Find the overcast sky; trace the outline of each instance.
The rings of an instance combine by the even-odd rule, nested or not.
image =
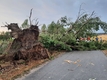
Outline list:
[[[107,22],[107,9],[106,11],[107,5],[107,0],[0,0],[0,26],[4,26],[3,25],[3,23],[7,22],[8,23],[14,23],[14,22],[19,24],[20,26],[26,18],[27,20],[29,16],[30,9],[33,8],[33,10],[32,19],[37,18],[38,18],[39,24],[43,24],[45,23],[47,25],[53,21],[55,21],[55,22],[60,18],[66,16],[71,18],[71,21],[74,21],[76,19],[79,9],[80,6],[83,2],[82,8],[85,12],[90,13],[93,11],[95,11],[96,15],[100,17],[102,21],[103,21]],[[0,31],[5,30],[7,29],[3,28],[0,27]]]

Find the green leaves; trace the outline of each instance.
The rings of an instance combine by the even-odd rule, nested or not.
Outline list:
[[[60,18],[56,23],[53,20],[46,28],[46,25],[42,26],[42,32],[46,31],[45,32],[45,35],[43,32],[41,35],[42,39],[41,41],[44,45],[47,48],[53,50],[66,50],[71,51],[72,49],[77,50],[90,50],[103,49],[105,48],[101,48],[102,44],[101,43],[95,42],[91,42],[93,41],[89,42],[81,41],[77,44],[76,40],[77,36],[79,38],[81,37],[86,38],[88,36],[92,37],[96,35],[95,32],[96,30],[97,32],[100,28],[103,29],[106,33],[107,31],[107,23],[102,21],[101,20],[100,18],[94,15],[94,13],[93,11],[90,15],[88,14],[83,14],[78,16],[76,21],[74,22],[70,21],[70,19],[66,16]],[[104,46],[105,44],[105,43],[103,44]]]
[[[41,29],[41,32],[44,33],[46,32],[46,25],[44,23]]]
[[[26,20],[22,23],[21,27],[22,26],[21,28],[24,29],[29,28],[28,19],[24,19]]]
[[[43,43],[44,46],[50,50],[59,50],[57,51],[62,50],[71,51],[72,49],[71,50],[70,45],[68,45],[64,42],[56,40],[58,39],[53,39],[48,35],[41,35],[41,38],[40,42]]]
[[[10,39],[10,35],[9,32],[5,32],[5,33],[0,34],[0,40],[9,40]]]
[[[93,31],[98,31],[100,28],[100,26],[102,30],[103,29],[106,33],[107,31],[107,23],[106,23],[102,21],[101,20],[99,17],[95,17],[92,13],[92,15],[85,14],[80,17],[79,18],[76,22],[75,21],[73,25],[73,29],[76,33],[76,36],[80,36],[85,37],[80,34],[85,34],[85,36],[89,36],[91,35],[87,35],[90,34],[91,32],[91,34],[95,32]],[[87,34],[87,33],[88,33],[88,34]]]

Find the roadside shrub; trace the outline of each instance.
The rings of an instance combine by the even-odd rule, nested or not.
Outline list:
[[[5,32],[7,33],[0,34],[0,40],[6,40],[10,39],[10,35],[9,32]]]
[[[56,39],[51,39],[53,38],[46,35],[43,36],[39,36],[41,37],[40,41],[44,46],[45,47],[49,49],[50,50],[58,50],[58,51],[62,50],[71,51],[72,50],[70,46],[71,45],[66,44],[65,42],[59,41]]]
[[[43,35],[45,36],[40,36],[40,41],[44,46],[45,47],[49,49],[50,48],[54,46],[54,40],[53,40],[47,35]]]
[[[102,50],[106,50],[107,48],[107,41],[103,43],[102,42],[101,49]]]
[[[0,41],[0,54],[3,54],[6,49],[8,45],[8,42],[6,41]]]
[[[55,41],[54,46],[54,48],[55,46],[57,51],[57,49],[60,50],[72,51],[72,48],[70,47],[71,46],[61,41]]]
[[[95,44],[95,42],[93,41],[88,42],[82,41],[80,41],[78,45],[78,46],[82,46],[77,48],[79,49],[77,50],[97,50],[98,48]]]

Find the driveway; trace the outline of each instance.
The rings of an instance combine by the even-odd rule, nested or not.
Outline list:
[[[107,58],[103,53],[102,51],[75,51],[73,52],[69,52],[62,55],[61,55],[53,60],[49,61],[49,62],[44,64],[43,66],[39,67],[35,70],[34,70],[29,74],[26,75],[21,78],[15,79],[18,80],[107,80]]]

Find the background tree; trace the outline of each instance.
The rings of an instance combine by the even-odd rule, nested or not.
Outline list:
[[[48,25],[48,27],[47,32],[51,34],[54,34],[55,30],[55,27],[56,25],[54,21],[52,21],[51,24]]]
[[[44,23],[42,27],[41,26],[41,31],[43,34],[46,33],[46,25]]]
[[[23,29],[29,28],[28,19],[25,19],[21,26],[22,30]]]
[[[10,32],[2,32],[0,35],[0,40],[9,40],[11,37],[9,33]]]

